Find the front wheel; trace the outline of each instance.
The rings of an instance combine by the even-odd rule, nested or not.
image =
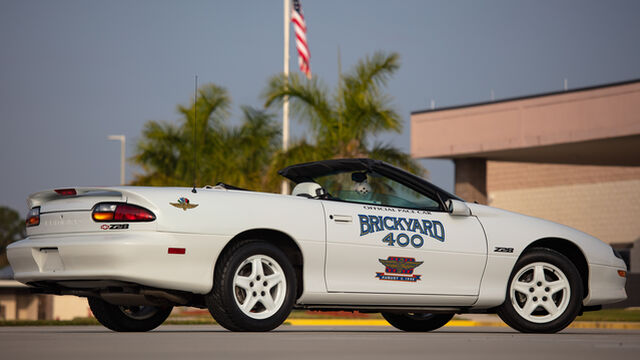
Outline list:
[[[580,310],[583,291],[581,278],[575,266],[567,257],[556,251],[545,248],[537,248],[525,253],[517,262],[510,277],[505,302],[498,308],[498,314],[504,322],[518,331],[533,333],[555,333],[567,327],[576,317]]]
[[[391,325],[400,330],[411,332],[426,332],[435,330],[445,325],[453,318],[454,314],[415,313],[392,313],[382,312],[382,315]]]
[[[296,279],[294,270],[287,256],[277,247],[267,242],[259,240],[251,240],[237,244],[222,255],[215,273],[213,290],[206,297],[207,305],[211,314],[219,324],[231,331],[269,331],[281,325],[289,314],[295,301],[296,289]]]
[[[165,307],[145,306],[124,306],[114,305],[96,297],[89,297],[88,301],[91,311],[99,322],[104,326],[114,331],[121,332],[145,332],[154,329],[163,323],[168,317],[172,310],[172,306]]]

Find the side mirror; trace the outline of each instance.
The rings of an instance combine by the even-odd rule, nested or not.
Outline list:
[[[471,211],[469,207],[467,206],[465,202],[458,200],[453,199],[449,199],[447,202],[447,206],[449,211],[452,216],[469,216],[471,215]]]

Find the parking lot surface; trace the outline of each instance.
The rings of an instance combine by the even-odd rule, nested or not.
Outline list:
[[[640,330],[578,329],[568,329],[558,334],[520,334],[508,328],[486,327],[446,327],[432,333],[408,333],[398,331],[391,327],[305,326],[283,326],[269,333],[231,333],[218,326],[200,325],[166,325],[147,333],[116,333],[99,326],[5,327],[0,327],[0,353],[2,359],[88,359],[92,360],[121,358],[158,359],[179,359],[204,358],[227,359],[387,359],[520,359],[636,359],[640,351]]]

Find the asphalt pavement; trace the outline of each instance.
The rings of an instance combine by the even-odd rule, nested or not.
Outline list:
[[[116,333],[99,326],[4,327],[0,327],[0,359],[92,359],[205,359],[320,359],[324,360],[345,359],[478,359],[581,359],[637,359],[640,352],[640,331],[612,329],[567,329],[557,334],[520,334],[508,328],[496,327],[446,327],[432,333],[406,333],[387,326],[356,327],[344,326],[283,326],[269,333],[233,333],[213,325],[166,325],[147,333]]]

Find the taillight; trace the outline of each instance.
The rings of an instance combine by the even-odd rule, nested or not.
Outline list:
[[[93,220],[97,222],[146,222],[155,220],[155,215],[150,211],[139,206],[123,203],[100,203],[95,206],[92,213]]]
[[[107,221],[113,221],[114,219],[115,213],[117,206],[116,204],[108,204],[104,203],[102,204],[97,204],[94,208],[92,213],[92,217],[94,221],[98,221],[102,222]]]
[[[64,196],[72,196],[77,195],[77,193],[75,189],[71,188],[72,189],[55,189],[54,191],[58,194]]]
[[[29,227],[35,226],[39,225],[40,221],[40,207],[35,207],[28,211],[26,222],[26,226]]]

